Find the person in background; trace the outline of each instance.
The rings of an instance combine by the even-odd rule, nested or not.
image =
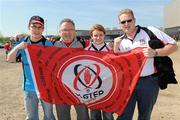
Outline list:
[[[46,35],[46,38],[48,41],[53,42],[53,36],[52,35],[48,35],[47,37]]]
[[[68,18],[66,18],[61,21],[59,26],[60,28],[59,30],[60,38],[54,42],[54,46],[58,47],[67,48],[84,48],[89,44],[88,41],[79,40],[79,39],[75,34],[75,25],[74,21]],[[70,109],[71,111],[71,106],[66,104],[56,104],[56,109],[58,120],[71,120]],[[77,115],[77,120],[89,120],[88,108],[84,105],[74,105]]]
[[[55,118],[53,112],[53,106],[50,104],[46,102],[41,99],[39,99],[36,93],[34,84],[33,83],[32,75],[30,69],[30,64],[28,63],[27,56],[24,49],[27,47],[27,44],[35,44],[47,46],[52,46],[52,43],[47,40],[42,36],[42,32],[44,31],[44,20],[42,17],[38,16],[32,16],[29,21],[28,30],[29,28],[30,36],[26,37],[26,39],[23,39],[24,37],[21,38],[24,40],[20,40],[19,44],[14,47],[10,52],[7,57],[8,62],[13,62],[16,60],[16,56],[18,56],[18,54],[21,54],[22,58],[23,76],[23,81],[22,85],[24,92],[24,102],[26,114],[26,120],[39,120],[38,109],[38,103],[41,102],[44,114],[43,120],[55,120]]]
[[[105,28],[101,25],[99,24],[95,24],[90,30],[90,35],[92,39],[92,43],[86,48],[86,50],[99,51],[111,51],[112,49],[110,45],[109,47],[110,43],[109,45],[105,43],[105,36],[106,32]],[[95,110],[91,110],[90,113],[91,120],[113,120],[113,114],[108,112],[103,111],[96,109]]]
[[[11,43],[9,42],[11,41],[7,41],[4,45],[5,52],[6,56],[6,62],[7,60],[7,56],[12,47]]]
[[[167,56],[176,51],[177,49],[176,41],[163,32],[154,27],[151,26],[147,27],[148,29],[154,33],[161,42],[163,42],[164,46],[163,48],[152,49],[149,45],[150,37],[142,27],[138,25],[136,25],[136,20],[134,14],[132,10],[127,8],[120,11],[118,15],[119,22],[121,28],[124,33],[124,35],[120,37],[114,39],[114,52],[123,52],[128,51],[134,48],[141,47],[143,47],[143,52],[145,56],[147,59],[145,64],[140,75],[140,77],[129,102],[123,114],[116,119],[119,120],[132,120],[136,103],[137,101],[138,115],[138,120],[150,120],[153,107],[156,102],[158,95],[159,91],[158,78],[156,75],[156,70],[154,66],[154,58],[157,57],[163,56]]]

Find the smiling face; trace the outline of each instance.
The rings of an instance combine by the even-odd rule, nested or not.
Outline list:
[[[90,33],[92,40],[93,38],[93,43],[98,45],[103,43],[105,39],[105,35],[106,31],[104,27],[103,26],[99,24],[96,24],[91,28]]]
[[[92,38],[94,43],[98,45],[103,43],[104,41],[105,35],[103,31],[98,30],[94,30],[92,33]]]
[[[74,25],[70,22],[63,22],[60,26],[60,35],[63,42],[70,43],[74,40],[75,36],[75,29]]]
[[[41,39],[43,31],[44,31],[44,26],[42,24],[36,23],[31,24],[29,26],[29,30],[31,38],[32,41],[37,42],[35,41]]]
[[[119,16],[119,18],[120,26],[123,31],[127,34],[132,34],[130,33],[134,32],[135,26],[136,28],[135,23],[135,18],[129,13],[125,13]]]

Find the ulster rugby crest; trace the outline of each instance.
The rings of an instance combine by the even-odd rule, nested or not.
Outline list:
[[[86,103],[87,104],[101,100],[101,102],[104,102],[100,99],[110,96],[110,94],[113,94],[113,90],[116,86],[116,80],[112,80],[117,78],[117,77],[115,69],[109,64],[105,62],[100,58],[94,56],[94,57],[86,55],[80,55],[75,57],[74,57],[67,61],[59,68],[58,75],[58,79],[62,82],[66,89],[70,93],[72,93],[72,92],[69,91],[73,91],[73,92],[73,96],[78,98],[82,103]]]

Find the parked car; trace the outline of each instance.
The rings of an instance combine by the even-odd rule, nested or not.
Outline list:
[[[1,42],[0,44],[0,48],[4,48],[4,46]]]

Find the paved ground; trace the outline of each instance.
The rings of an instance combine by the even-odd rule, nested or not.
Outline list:
[[[3,49],[0,49],[0,120],[23,120],[25,119],[25,115],[23,103],[23,93],[21,89],[21,63],[15,63],[9,64],[5,62],[5,57]],[[160,94],[156,105],[152,114],[152,120],[179,120],[180,118],[180,95],[179,90],[180,92],[180,86],[178,85],[170,85],[167,90],[160,91]],[[171,57],[174,61],[174,65],[178,81],[180,82],[180,72],[178,71],[178,67],[180,70],[180,48],[176,53],[171,56]],[[72,120],[76,120],[76,115],[73,108],[72,113]],[[42,110],[40,107],[40,115],[42,120]],[[137,116],[137,112],[136,111],[134,120],[135,120]]]

